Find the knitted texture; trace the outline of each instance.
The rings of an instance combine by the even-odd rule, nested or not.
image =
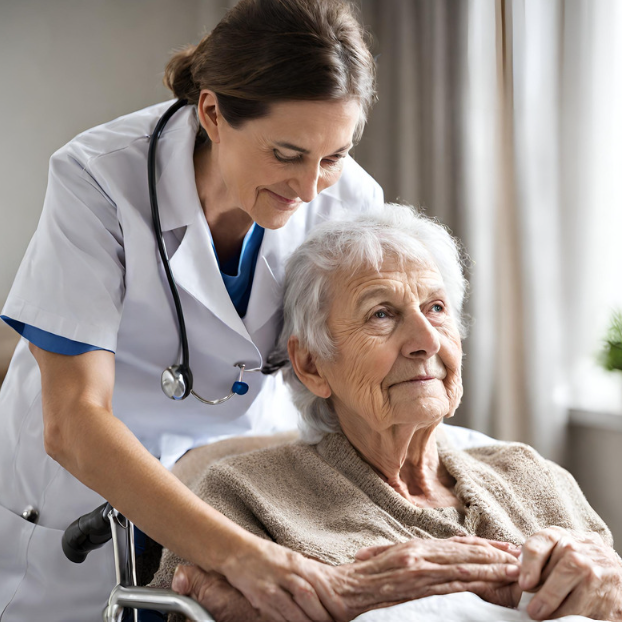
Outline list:
[[[558,465],[544,459],[531,447],[518,443],[498,444],[464,451],[454,449],[439,441],[439,458],[456,481],[454,492],[464,507],[464,514],[453,508],[419,508],[397,493],[363,460],[343,434],[329,434],[315,446],[299,442],[228,458],[210,466],[194,487],[194,492],[212,506],[249,531],[307,556],[332,565],[352,562],[357,551],[362,547],[402,542],[412,538],[446,538],[459,535],[469,535],[521,544],[533,533],[550,526],[600,533],[608,544],[612,544],[611,532],[589,505],[573,477]],[[184,561],[166,549],[152,585],[169,588],[175,567]]]

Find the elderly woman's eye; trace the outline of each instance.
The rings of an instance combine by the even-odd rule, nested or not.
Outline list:
[[[381,309],[379,310],[374,312],[372,317],[374,318],[381,319],[385,319],[390,317],[390,316],[389,312],[385,309]]]
[[[444,305],[440,303],[434,303],[431,308],[432,311],[436,313],[442,313],[445,309]]]

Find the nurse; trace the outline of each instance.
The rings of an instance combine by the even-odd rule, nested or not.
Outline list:
[[[60,543],[63,530],[77,517],[107,500],[151,537],[202,568],[218,570],[270,619],[291,621],[328,620],[340,606],[330,595],[330,568],[246,532],[190,492],[167,470],[186,450],[230,436],[269,434],[293,426],[277,378],[257,372],[244,374],[249,391],[213,407],[192,398],[172,403],[159,387],[162,370],[180,361],[178,321],[154,235],[147,180],[149,136],[171,102],[144,109],[82,133],[52,156],[43,213],[1,316],[22,335],[0,395],[0,618],[5,622],[39,620],[66,622],[98,620],[115,578],[110,546],[93,552],[83,565],[73,565],[63,557]],[[345,210],[363,210],[384,200],[379,186],[347,155],[360,134],[374,96],[374,62],[364,42],[364,34],[345,0],[241,0],[207,38],[171,58],[164,77],[176,98],[189,100],[169,121],[158,143],[156,177],[162,232],[185,316],[195,392],[209,400],[229,394],[241,361],[250,369],[263,367],[279,329],[283,264],[312,226]]]

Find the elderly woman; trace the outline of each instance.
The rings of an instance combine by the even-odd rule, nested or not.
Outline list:
[[[466,284],[455,242],[440,225],[404,206],[391,205],[352,221],[327,223],[317,228],[289,259],[284,291],[284,325],[280,345],[288,350],[291,368],[286,375],[304,423],[303,441],[222,460],[206,470],[195,489],[202,498],[249,531],[315,559],[337,566],[367,558],[367,564],[398,551],[401,556],[394,575],[387,573],[375,603],[361,601],[343,616],[354,616],[363,609],[425,595],[469,589],[504,605],[516,605],[522,590],[537,591],[527,610],[534,619],[574,614],[609,620],[622,620],[622,563],[612,548],[610,531],[587,503],[576,482],[567,472],[520,443],[498,444],[462,451],[451,447],[438,424],[455,413],[462,394],[461,373],[463,324],[461,313]],[[447,557],[460,556],[460,547],[487,549],[479,538],[497,542],[489,547],[500,554],[491,561],[508,562],[501,555],[510,556],[504,575],[496,571],[471,583],[447,576],[440,586],[432,578]],[[226,614],[218,597],[223,581],[196,570],[178,572],[174,586]],[[166,552],[155,583],[171,584],[174,567],[182,560]],[[512,546],[522,547],[520,569]],[[413,571],[404,575],[403,560],[408,560]],[[356,593],[355,581],[347,588]]]

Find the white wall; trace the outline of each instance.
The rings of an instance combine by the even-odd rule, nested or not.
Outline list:
[[[618,553],[622,553],[622,499],[620,481],[620,474],[622,470],[622,420],[617,415],[596,415],[592,413],[574,411],[571,415],[571,424],[569,428],[569,441],[567,467],[577,480],[590,504],[610,528],[614,539],[614,545]]]
[[[4,303],[19,264],[38,221],[46,188],[48,161],[51,154],[78,133],[90,127],[171,97],[162,84],[163,70],[172,49],[198,40],[205,29],[209,30],[224,14],[228,1],[190,0],[0,0],[0,163],[0,306]],[[0,371],[14,341],[13,333],[0,321]]]

